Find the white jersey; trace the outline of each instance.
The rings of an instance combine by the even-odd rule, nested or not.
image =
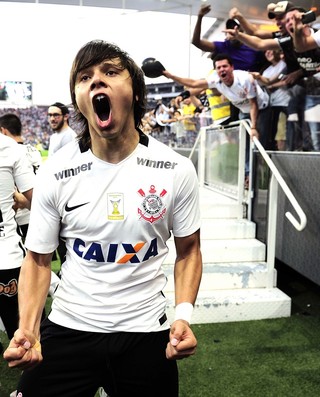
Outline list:
[[[73,140],[77,137],[77,135],[74,130],[73,130],[69,127],[66,128],[59,132],[54,132],[50,137],[49,145],[48,156],[50,156],[60,149],[65,145]]]
[[[33,188],[34,174],[32,168],[21,147],[12,139],[0,133],[0,270],[13,269],[21,266],[22,261],[25,251],[21,242],[21,238],[17,232],[17,224],[15,220],[15,213],[12,207],[14,202],[13,197],[16,185],[21,193]]]
[[[257,98],[258,107],[260,110],[266,108],[269,103],[269,97],[267,92],[262,89],[250,73],[245,71],[239,70],[233,70],[234,79],[234,83],[230,87],[224,84],[220,79],[216,71],[215,71],[207,77],[207,80],[209,88],[215,88],[228,99],[235,106],[240,109],[242,113],[250,113],[250,103],[249,99]]]
[[[66,239],[67,255],[61,271],[62,276],[49,317],[55,323],[74,329],[96,332],[117,332],[122,331],[149,332],[169,328],[169,323],[161,321],[165,312],[166,300],[162,292],[166,284],[166,278],[161,267],[168,250],[166,243],[172,232],[175,237],[189,236],[200,228],[198,181],[193,162],[153,138],[142,135],[141,141],[131,155],[118,164],[110,164],[94,156],[91,150],[81,152],[77,142],[70,143],[43,164],[37,173],[26,245],[28,249],[40,253],[51,253],[57,248],[60,225],[62,238]]]
[[[25,144],[21,145],[21,150],[24,150],[26,156],[30,163],[33,168],[34,173],[36,173],[42,162],[42,158],[40,152],[36,148],[29,144]],[[15,217],[18,224],[19,225],[27,225],[29,222],[30,215],[30,211],[29,210],[25,208],[26,209],[18,209]]]
[[[312,35],[318,47],[320,47],[320,30],[316,31],[317,32],[313,31]]]

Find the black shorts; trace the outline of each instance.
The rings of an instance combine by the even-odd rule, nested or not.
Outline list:
[[[20,267],[12,269],[4,270],[0,270],[0,316],[6,330],[9,339],[11,339],[18,326],[19,317],[18,312],[18,282],[20,271]]]
[[[176,361],[167,360],[165,354],[166,346],[169,340],[169,330],[158,332],[143,333],[125,332],[107,334],[103,333],[86,332],[69,329],[55,324],[46,319],[41,325],[41,339],[43,362],[33,369],[25,371],[22,375],[18,387],[18,392],[24,397],[93,397],[99,387],[103,387],[110,397],[178,397],[178,373]]]

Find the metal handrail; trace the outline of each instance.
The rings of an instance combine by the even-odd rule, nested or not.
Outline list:
[[[257,138],[253,136],[253,142],[272,172],[274,176],[292,205],[298,215],[300,219],[300,222],[293,216],[291,212],[286,212],[285,214],[287,218],[298,231],[302,231],[306,226],[307,222],[307,218],[304,212],[299,204],[285,181],[271,159]],[[250,127],[246,120],[242,122],[247,125],[247,131],[249,131]]]
[[[269,194],[267,240],[267,250],[266,255],[267,271],[266,288],[274,288],[274,273],[276,250],[277,209],[278,205],[278,187],[279,185],[299,216],[300,222],[289,211],[285,213],[287,218],[295,228],[296,230],[301,231],[306,227],[307,221],[306,215],[302,209],[270,157],[257,138],[253,137],[250,141],[250,157],[249,155],[250,170],[252,170],[253,148],[257,148],[266,163],[271,171],[271,176],[269,188]],[[245,146],[243,137],[246,133],[250,134],[251,124],[249,119],[237,121],[240,123],[239,136],[239,150],[238,191],[243,190],[242,184],[244,173],[244,158]],[[192,156],[196,145],[200,144],[198,170],[200,186],[204,183],[205,167],[205,144],[206,128],[202,128],[200,131],[191,155]],[[252,172],[250,172],[249,185],[249,191],[246,202],[248,207],[246,216],[248,220],[251,220],[252,194]],[[244,196],[238,193],[237,201],[242,205]],[[230,123],[227,127],[232,126],[236,123]],[[243,216],[243,209],[240,214]]]

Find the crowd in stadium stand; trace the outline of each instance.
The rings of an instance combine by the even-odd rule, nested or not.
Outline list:
[[[22,133],[25,143],[29,143],[34,146],[41,150],[47,150],[49,145],[49,140],[50,136],[53,132],[50,127],[48,121],[48,106],[34,106],[26,108],[0,108],[0,117],[4,114],[11,113],[16,114],[20,119],[22,123],[23,129]],[[76,131],[78,130],[77,125],[73,118],[71,113],[70,122],[70,127]]]

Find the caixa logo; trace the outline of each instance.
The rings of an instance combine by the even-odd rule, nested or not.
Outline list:
[[[17,280],[15,279],[13,279],[7,284],[0,283],[0,295],[4,295],[8,297],[9,297],[13,296],[17,294]]]
[[[94,242],[87,245],[82,239],[75,239],[73,247],[74,252],[80,257],[88,261],[105,262],[123,264],[130,262],[131,263],[140,263],[158,255],[158,250],[157,239],[155,238],[148,243],[146,242],[139,242],[135,244],[128,243],[114,244],[110,244],[107,249],[100,244]]]

